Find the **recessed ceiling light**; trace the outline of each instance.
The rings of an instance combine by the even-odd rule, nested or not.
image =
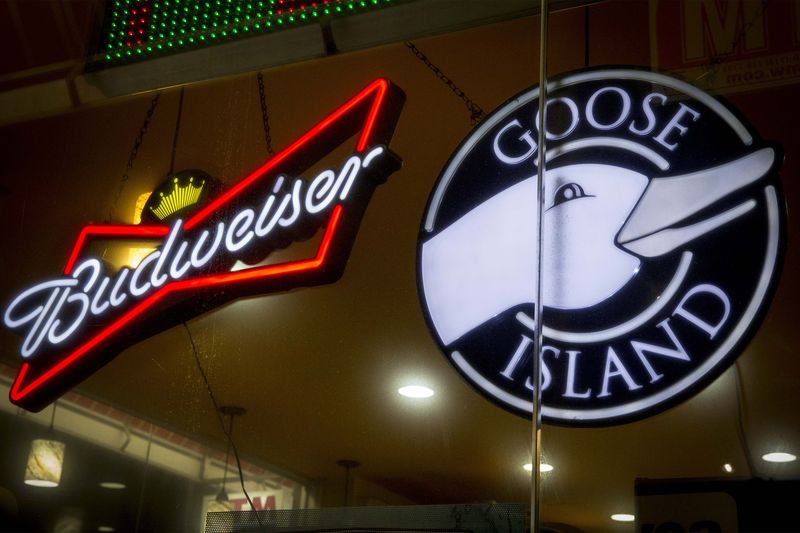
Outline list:
[[[635,520],[635,516],[632,514],[622,513],[618,513],[616,514],[612,514],[611,517],[612,520],[622,522],[631,522]]]
[[[111,526],[107,526],[103,525],[104,526],[99,526],[97,530],[100,532],[112,532],[116,531],[115,528]]]
[[[99,486],[106,489],[117,490],[125,489],[126,487],[125,483],[109,481],[104,481],[99,484]]]
[[[733,466],[729,463],[725,463],[722,468],[723,468],[724,471],[728,473],[732,473],[734,471]]]
[[[774,462],[778,463],[791,462],[797,460],[796,456],[790,453],[782,452],[772,452],[766,454],[762,456],[762,459],[768,462]]]
[[[408,385],[402,387],[398,389],[398,393],[403,396],[411,398],[427,398],[432,397],[434,393],[433,389],[425,386],[417,385]]]
[[[545,463],[541,463],[540,466],[540,470],[538,470],[542,473],[547,472],[554,470],[553,466]],[[527,463],[523,465],[523,467],[526,471],[530,472],[533,470],[532,463]]]
[[[47,480],[31,479],[25,479],[24,483],[31,486],[40,487],[46,487],[50,488],[59,486],[57,482]]]

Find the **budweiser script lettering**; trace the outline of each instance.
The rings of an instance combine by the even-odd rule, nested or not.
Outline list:
[[[112,276],[106,274],[102,261],[94,257],[86,259],[77,264],[69,275],[46,281],[29,288],[17,296],[6,309],[2,319],[6,327],[23,332],[24,338],[21,349],[21,357],[28,358],[48,347],[62,344],[79,332],[88,319],[129,307],[170,282],[188,278],[201,271],[205,273],[222,254],[230,254],[234,260],[245,255],[256,243],[265,244],[268,240],[285,237],[285,233],[315,217],[325,214],[338,201],[346,200],[357,180],[375,160],[389,153],[382,147],[376,147],[363,156],[352,155],[337,173],[330,169],[322,171],[310,182],[296,177],[290,185],[286,177],[279,176],[258,210],[250,207],[242,208],[230,218],[188,237],[183,233],[183,221],[179,219],[174,222],[162,246],[149,254],[134,268],[123,267]]]

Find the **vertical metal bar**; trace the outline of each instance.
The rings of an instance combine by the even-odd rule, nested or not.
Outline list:
[[[545,153],[545,119],[547,91],[547,44],[548,0],[540,0],[539,84],[537,153],[537,256],[535,318],[536,327],[534,349],[532,360],[532,381],[534,390],[532,397],[532,476],[531,499],[531,533],[537,533],[539,529],[541,479],[540,474],[541,450],[541,361],[543,320],[542,279],[544,191]]]

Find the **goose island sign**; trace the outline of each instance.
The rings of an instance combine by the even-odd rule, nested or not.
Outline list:
[[[400,159],[387,148],[405,98],[401,90],[384,79],[377,79],[286,148],[242,179],[212,197],[207,191],[210,177],[199,171],[183,171],[167,182],[147,213],[154,224],[85,226],[79,234],[62,274],[22,290],[3,310],[3,325],[19,333],[22,364],[10,393],[11,402],[33,411],[41,409],[133,343],[239,297],[333,282],[342,275],[361,219],[374,189],[400,166]],[[89,253],[91,242],[98,239],[129,243],[155,239],[156,244],[136,265],[112,269],[100,258]],[[285,262],[270,261],[270,252],[319,235],[316,253],[311,257]],[[307,176],[313,166],[351,138],[355,144],[349,156]]]
[[[635,69],[606,69],[575,72],[552,81],[547,96],[542,259],[542,419],[564,425],[607,425],[647,417],[696,393],[727,368],[757,329],[772,294],[782,260],[785,218],[778,171],[783,156],[776,145],[764,142],[737,114],[719,101],[688,84],[661,74]],[[418,287],[430,328],[447,358],[476,389],[509,411],[531,416],[533,338],[537,327],[534,275],[537,271],[538,216],[537,161],[538,88],[518,95],[496,110],[476,128],[451,157],[432,192],[422,223],[418,248]]]

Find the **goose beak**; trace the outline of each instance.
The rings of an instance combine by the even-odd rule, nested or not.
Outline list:
[[[687,174],[652,179],[630,216],[618,234],[617,241],[620,246],[642,257],[655,257],[663,255],[743,215],[755,207],[756,203],[754,199],[745,200],[728,209],[683,226],[679,224],[735,192],[756,182],[765,176],[775,161],[775,149],[763,148],[740,158],[715,167]]]

